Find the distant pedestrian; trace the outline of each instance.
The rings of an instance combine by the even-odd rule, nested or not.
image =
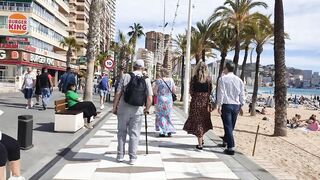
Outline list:
[[[232,62],[227,62],[224,69],[224,76],[220,77],[218,83],[219,83],[217,95],[217,99],[218,111],[221,116],[223,122],[224,128],[224,132],[225,134],[223,140],[223,147],[226,142],[227,148],[223,153],[230,155],[234,155],[234,150],[235,144],[233,134],[233,132],[239,112],[242,111],[241,108],[244,105],[245,99],[244,83],[240,78],[233,73],[235,66]]]
[[[144,60],[136,60],[134,63],[134,69],[133,73],[128,74],[124,74],[121,79],[115,96],[112,113],[117,114],[118,120],[118,131],[117,136],[118,140],[117,157],[118,162],[123,162],[125,153],[125,146],[127,133],[129,136],[129,154],[130,160],[129,164],[133,165],[137,158],[137,151],[140,138],[140,133],[142,120],[144,114],[148,113],[152,102],[152,90],[151,83],[149,79],[144,77],[142,73],[144,66]],[[146,104],[145,110],[142,108]]]
[[[161,69],[160,74],[161,72],[161,78],[157,79],[155,83],[154,92],[156,96],[157,94],[157,103],[155,107],[156,109],[156,121],[155,123],[156,131],[158,131],[160,137],[171,136],[174,132],[175,134],[175,129],[172,122],[172,114],[173,102],[172,93],[175,93],[175,85],[173,79],[169,77],[169,71],[166,69]]]
[[[43,110],[46,110],[51,96],[53,91],[53,87],[52,78],[50,74],[48,73],[48,69],[46,68],[42,68],[42,72],[40,76],[39,75],[40,83],[40,87],[42,98],[42,102]]]
[[[68,84],[76,84],[76,78],[74,74],[74,72],[73,74],[70,67],[68,67],[67,66],[66,71],[60,78],[59,85],[58,84],[59,89],[62,93],[66,93],[67,91]]]
[[[94,87],[94,94],[97,94],[99,89],[98,86],[98,78],[99,77],[95,76],[93,81]]]
[[[202,150],[203,148],[204,141],[202,136],[209,130],[213,128],[211,120],[211,105],[209,101],[210,96],[212,89],[212,83],[209,76],[208,69],[207,65],[203,62],[199,62],[195,68],[195,74],[191,81],[190,90],[191,99],[188,118],[184,125],[183,130],[187,131],[189,135],[190,134],[195,135],[198,139],[198,144],[195,149]]]
[[[25,74],[23,83],[21,88],[24,94],[25,99],[27,99],[27,104],[26,109],[32,108],[33,105],[32,100],[33,90],[35,86],[35,80],[36,82],[34,75],[33,77],[32,71],[33,71],[31,67],[28,67],[27,69],[27,73]]]
[[[36,80],[35,89],[36,101],[35,105],[40,105],[40,98],[41,94],[40,83],[40,78],[41,70],[38,69],[37,72]]]
[[[99,86],[100,102],[100,109],[103,110],[104,108],[104,104],[109,93],[110,86],[109,85],[109,78],[107,74],[106,73],[102,73],[102,76],[99,82],[98,88]]]

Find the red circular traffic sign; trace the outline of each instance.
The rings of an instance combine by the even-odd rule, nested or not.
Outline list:
[[[106,59],[104,62],[104,66],[108,69],[112,69],[114,66],[114,60],[110,59]]]

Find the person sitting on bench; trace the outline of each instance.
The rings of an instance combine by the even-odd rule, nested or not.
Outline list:
[[[12,175],[9,179],[10,180],[25,180],[25,178],[21,176],[20,171],[20,152],[19,143],[13,138],[5,134],[0,132],[0,180],[5,180],[5,176],[6,170],[5,166],[8,160],[9,164]]]
[[[91,122],[90,121],[92,117],[93,119],[96,115],[97,117],[97,111],[95,106],[92,102],[88,101],[83,101],[75,91],[76,89],[76,85],[74,84],[68,84],[68,90],[65,95],[67,100],[68,106],[68,110],[77,110],[83,112],[83,115],[85,119],[86,117],[85,126],[88,129],[92,129],[93,127]]]

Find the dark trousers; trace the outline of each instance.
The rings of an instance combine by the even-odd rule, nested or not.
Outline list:
[[[224,140],[227,144],[227,148],[231,148],[235,147],[233,132],[240,109],[240,105],[228,104],[223,104],[222,107],[222,112],[221,117],[223,122],[225,135],[224,136]]]
[[[94,104],[92,102],[86,101],[82,101],[84,102],[79,102],[73,106],[69,107],[69,110],[78,110],[83,112],[83,117],[86,118],[87,118],[87,123],[90,123],[90,119],[92,116],[96,116],[97,115],[97,111]]]

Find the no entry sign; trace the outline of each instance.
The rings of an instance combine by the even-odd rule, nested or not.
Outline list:
[[[114,66],[114,61],[111,59],[106,59],[104,62],[104,66],[108,69],[112,69]]]

